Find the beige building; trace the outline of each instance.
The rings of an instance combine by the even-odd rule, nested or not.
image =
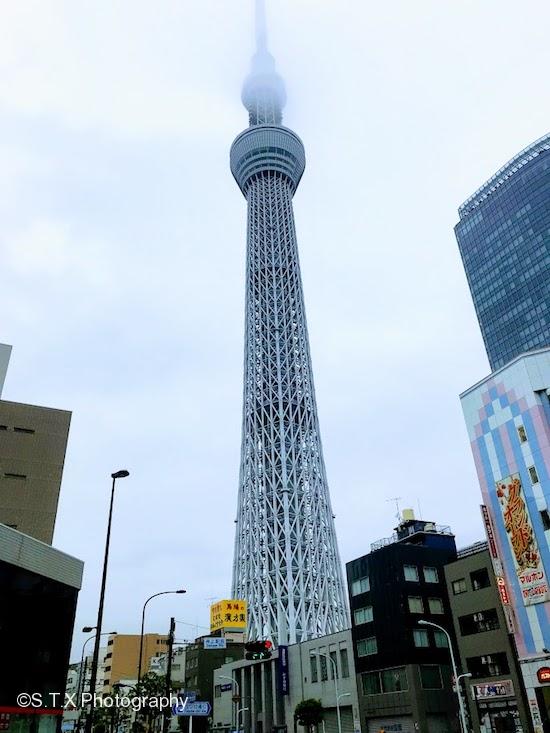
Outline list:
[[[56,515],[69,429],[71,413],[66,411],[11,402],[0,399],[0,522],[23,533],[48,544],[52,543]],[[10,348],[0,344],[0,389],[4,382]]]
[[[122,680],[137,680],[138,676],[139,653],[140,647],[140,634],[132,635],[118,634],[110,637],[107,646],[107,652],[105,656],[104,679],[103,693],[111,692],[113,685]],[[143,635],[142,677],[148,672],[150,665],[150,660],[155,657],[159,657],[167,652],[168,644],[168,636],[151,633]]]

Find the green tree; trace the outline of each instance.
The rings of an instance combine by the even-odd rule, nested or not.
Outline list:
[[[307,728],[310,732],[322,722],[323,718],[323,707],[321,701],[317,699],[310,698],[302,701],[295,707],[294,718],[298,723],[298,724]]]

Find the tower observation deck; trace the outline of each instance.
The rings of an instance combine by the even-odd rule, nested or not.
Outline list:
[[[267,48],[264,0],[256,0],[256,49],[250,73],[243,86],[242,101],[249,114],[249,127],[235,138],[230,155],[231,170],[248,204],[243,425],[232,590],[233,597],[249,601],[249,639],[270,639],[279,644],[294,643],[348,628],[348,611],[320,437],[292,201],[305,167],[305,151],[299,136],[281,124],[286,97],[284,83]]]

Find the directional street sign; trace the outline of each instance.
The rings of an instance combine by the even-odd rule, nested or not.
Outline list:
[[[171,708],[174,715],[183,716],[208,716],[211,712],[211,703],[204,701],[194,701],[196,702],[183,703],[179,705],[175,705]]]
[[[225,638],[217,637],[207,637],[203,639],[203,649],[227,649],[227,641]]]

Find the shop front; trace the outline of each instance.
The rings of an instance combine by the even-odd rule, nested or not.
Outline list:
[[[523,733],[523,727],[521,721],[512,680],[508,679],[495,682],[471,685],[471,692],[477,708],[482,733]]]

